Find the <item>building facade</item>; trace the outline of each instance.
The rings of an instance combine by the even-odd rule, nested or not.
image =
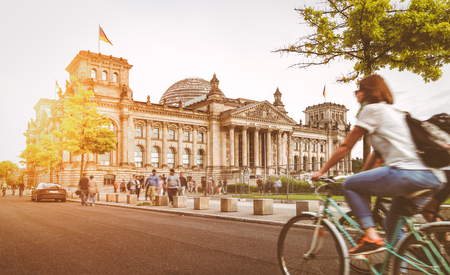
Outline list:
[[[172,167],[198,180],[201,176],[226,177],[232,182],[238,179],[244,168],[248,167],[251,175],[279,175],[288,173],[294,176],[300,176],[318,170],[345,137],[350,128],[347,122],[347,108],[341,104],[325,103],[307,107],[304,111],[305,122],[297,122],[288,116],[281,99],[282,95],[278,88],[274,94],[274,103],[241,98],[229,98],[219,89],[219,81],[215,74],[209,82],[199,78],[189,78],[177,82],[168,89],[158,103],[152,103],[149,95],[146,102],[135,101],[129,85],[129,72],[132,67],[126,59],[113,57],[81,50],[66,69],[71,76],[75,76],[86,89],[94,91],[98,111],[111,120],[111,129],[115,132],[118,142],[114,151],[101,155],[88,154],[87,158],[86,171],[96,177],[98,181],[107,184],[123,179],[128,180],[132,174],[148,175],[153,168],[166,175]],[[71,79],[66,85],[65,93],[60,90],[58,100],[41,99],[34,108],[36,112],[36,120],[31,120],[25,133],[28,142],[37,143],[41,135],[59,129],[64,112],[64,101],[79,91],[75,81]],[[69,152],[63,151],[59,153],[62,159],[55,181],[67,186],[77,185],[79,178],[80,156],[72,156]],[[350,154],[333,169],[334,174],[347,173],[352,170]],[[32,182],[33,167],[27,167],[28,183]],[[38,181],[49,181],[48,175],[40,174]]]

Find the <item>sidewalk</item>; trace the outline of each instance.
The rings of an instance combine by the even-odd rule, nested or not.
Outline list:
[[[296,215],[296,203],[281,203],[281,200],[274,200],[273,207],[273,215],[253,215],[253,199],[238,199],[238,212],[221,212],[220,207],[220,198],[225,197],[233,197],[230,195],[216,195],[210,197],[209,206],[209,210],[194,210],[194,197],[200,197],[204,195],[187,195],[187,208],[175,208],[171,205],[167,206],[150,206],[146,205],[140,206],[136,205],[140,203],[146,203],[145,198],[142,193],[137,204],[118,203],[113,202],[97,201],[96,206],[100,205],[105,206],[119,207],[135,209],[146,211],[151,211],[176,214],[181,215],[228,220],[265,224],[276,225],[284,225],[288,220]],[[81,203],[79,199],[67,199],[67,201]],[[347,206],[340,207],[345,211],[349,211]]]

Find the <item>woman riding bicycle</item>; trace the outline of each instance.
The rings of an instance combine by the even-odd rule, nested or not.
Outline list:
[[[7,185],[5,181],[2,185],[2,189],[3,195],[4,197],[6,195]]]
[[[361,107],[355,127],[330,158],[323,168],[313,174],[312,179],[317,180],[342,159],[349,154],[356,143],[362,136],[366,136],[370,144],[375,150],[365,162],[362,172],[350,177],[344,182],[343,191],[347,201],[365,234],[356,247],[349,250],[350,256],[371,254],[383,249],[384,242],[375,229],[375,225],[367,198],[369,196],[393,197],[392,207],[385,221],[385,228],[388,240],[392,238],[399,218],[398,207],[399,202],[397,198],[423,189],[432,189],[434,194],[442,188],[444,180],[442,171],[426,167],[418,155],[408,126],[405,119],[405,113],[393,108],[393,97],[383,78],[377,75],[370,75],[360,80],[360,89],[354,92]],[[430,198],[425,199],[414,199],[414,203],[419,206],[423,206]],[[384,166],[373,169],[379,162],[384,162]]]

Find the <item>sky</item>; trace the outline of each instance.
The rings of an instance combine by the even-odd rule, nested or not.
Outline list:
[[[33,108],[40,98],[55,99],[55,79],[63,89],[70,76],[65,69],[80,50],[99,51],[98,33],[100,24],[113,46],[100,41],[100,53],[126,59],[133,67],[130,71],[130,85],[135,101],[146,101],[149,94],[152,103],[158,103],[161,96],[174,83],[188,77],[199,77],[209,81],[215,73],[220,81],[219,87],[228,98],[245,98],[273,103],[275,90],[279,87],[288,115],[296,121],[304,120],[305,107],[325,102],[322,92],[326,84],[326,101],[345,105],[349,109],[348,122],[355,125],[355,115],[359,107],[353,93],[357,84],[337,84],[335,79],[351,70],[352,62],[332,62],[327,65],[305,69],[288,68],[302,58],[295,55],[281,55],[272,51],[295,42],[298,38],[313,31],[302,25],[298,14],[294,9],[315,1],[295,0],[232,0],[222,1],[200,0],[196,1],[180,0],[167,1],[145,0],[131,0],[27,1],[0,1],[0,32],[2,36],[0,47],[0,160],[9,160],[19,164],[19,156],[26,146],[24,133],[31,118],[35,119],[35,112]],[[444,76],[438,81],[425,84],[420,76],[407,72],[384,70],[377,72],[386,79],[394,95],[395,107],[408,111],[417,118],[426,119],[434,114],[444,112],[450,113],[450,65],[443,68]],[[352,152],[353,157],[362,157],[362,148],[359,143]]]

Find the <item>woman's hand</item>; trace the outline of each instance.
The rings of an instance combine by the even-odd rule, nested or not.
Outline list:
[[[321,171],[317,171],[315,172],[311,175],[311,179],[314,181],[317,181],[322,175],[323,177],[323,173]]]

